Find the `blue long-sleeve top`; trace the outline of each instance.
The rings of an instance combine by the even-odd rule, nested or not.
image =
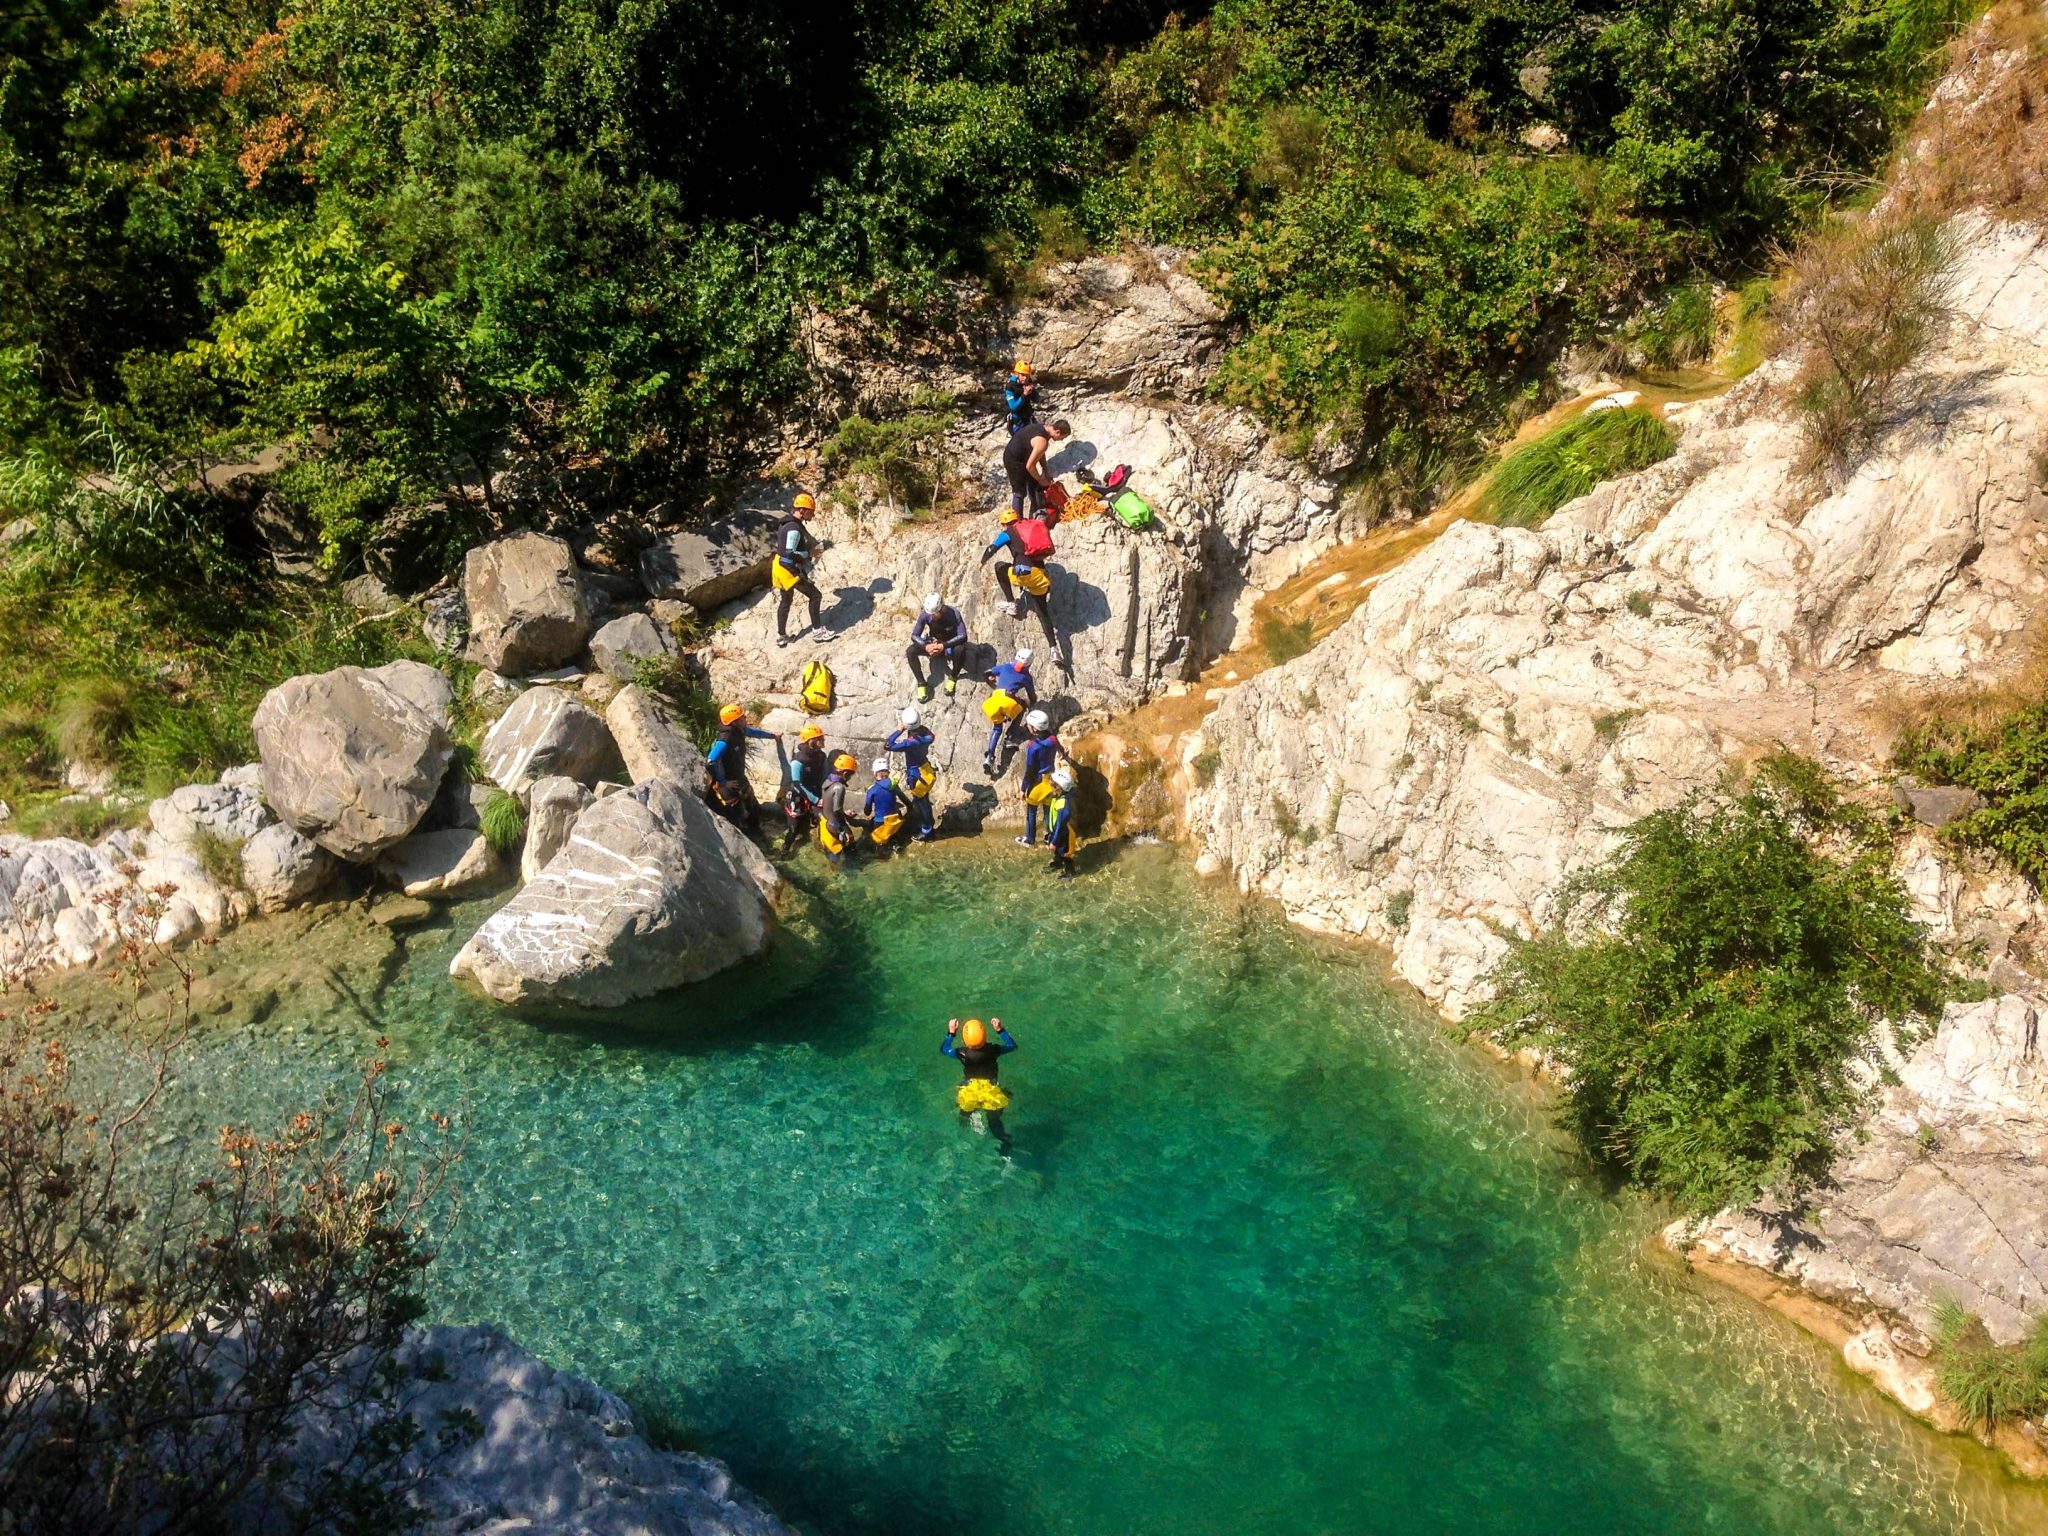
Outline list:
[[[1023,786],[1028,790],[1040,779],[1049,774],[1065,754],[1063,746],[1056,734],[1030,737],[1024,749],[1023,760]]]
[[[985,549],[980,559],[984,565],[1005,547],[1009,548],[1013,563],[1023,562],[1024,558],[1018,542],[1010,526],[1005,525]]]
[[[1004,394],[1006,411],[1010,425],[1013,430],[1032,417],[1035,405],[1035,388],[1018,375],[1012,374],[1007,377]]]
[[[958,610],[950,605],[944,605],[937,614],[921,612],[912,628],[912,644],[941,643],[950,651],[967,643],[967,628]]]
[[[1008,693],[1013,697],[1021,699],[1028,707],[1036,707],[1039,701],[1034,678],[1028,669],[1019,667],[1012,662],[1003,662],[992,669],[990,674],[993,686]]]
[[[878,780],[869,789],[864,801],[863,814],[872,822],[882,820],[889,816],[906,814],[909,808],[907,800],[901,790],[890,780]]]
[[[998,1027],[990,1034],[988,1046],[981,1049],[994,1049],[999,1056],[1017,1050],[1017,1044],[1006,1028]],[[958,1039],[957,1034],[949,1031],[942,1042],[942,1054],[959,1059],[961,1053],[956,1047]]]
[[[900,753],[905,757],[906,770],[913,773],[925,766],[936,737],[928,728],[919,725],[904,728],[890,735],[884,743],[885,752]]]
[[[743,747],[729,734],[730,728],[722,730],[707,756],[707,767],[721,783],[726,782],[734,770],[743,771]],[[776,740],[776,733],[752,727],[744,727],[744,735],[751,739]]]
[[[1052,814],[1049,835],[1050,846],[1057,850],[1063,850],[1070,827],[1073,801],[1072,795],[1059,795],[1052,799],[1049,806]]]

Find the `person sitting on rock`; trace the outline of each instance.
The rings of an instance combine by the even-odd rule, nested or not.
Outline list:
[[[1016,1050],[1017,1043],[997,1018],[992,1017],[985,1026],[977,1019],[949,1021],[941,1053],[959,1062],[962,1070],[962,1083],[956,1091],[956,1106],[964,1123],[981,1114],[1004,1156],[1008,1156],[1011,1145],[1000,1118],[1011,1100],[998,1083],[1000,1057]]]
[[[789,764],[789,779],[782,792],[782,805],[786,821],[782,850],[785,855],[794,850],[817,816],[830,766],[829,756],[824,747],[824,730],[813,721],[803,726]]]
[[[1033,653],[1028,646],[1016,650],[1012,661],[998,664],[984,675],[992,694],[982,707],[991,724],[982,766],[986,775],[993,779],[998,773],[998,751],[1008,737],[1013,743],[1018,723],[1028,707],[1035,709],[1039,701],[1035,681],[1030,671]]]
[[[1005,402],[1007,425],[1012,434],[1033,420],[1035,415],[1037,383],[1033,364],[1028,360],[1018,359],[1005,383]]]
[[[930,701],[933,685],[944,673],[945,691],[950,696],[955,695],[969,645],[966,623],[957,609],[946,603],[939,592],[926,594],[921,612],[915,622],[906,653],[920,702]]]
[[[708,799],[717,811],[752,833],[759,830],[760,813],[758,801],[745,769],[747,739],[781,741],[781,734],[748,726],[744,709],[735,703],[721,707],[719,732],[705,761],[709,772]]]
[[[813,641],[824,641],[830,634],[821,624],[821,594],[811,577],[815,558],[827,545],[810,533],[806,525],[815,514],[815,500],[809,493],[799,493],[793,500],[790,513],[778,526],[775,537],[775,553],[771,565],[771,582],[778,595],[777,618],[777,645],[786,646],[799,637],[788,635],[786,627],[794,596],[801,592],[808,602],[810,636]]]
[[[901,728],[889,736],[883,745],[886,752],[903,754],[905,761],[900,787],[910,799],[915,834],[919,842],[931,841],[936,834],[930,793],[935,783],[935,772],[930,765],[929,756],[935,744],[935,734],[922,724],[920,711],[912,704],[904,708],[901,715]]]
[[[846,852],[854,840],[854,830],[847,817],[845,802],[847,786],[857,770],[857,761],[851,753],[841,752],[834,757],[820,799],[818,822],[818,841],[828,860],[835,868],[841,865]]]
[[[1046,459],[1053,442],[1065,439],[1071,432],[1070,422],[1061,417],[1048,424],[1031,421],[1019,426],[1011,435],[1003,452],[1003,464],[1010,488],[1012,509],[1022,514],[1028,505],[1034,515],[1044,509],[1047,489],[1053,480],[1046,468]]]
[[[995,581],[1014,618],[1023,618],[1028,601],[1036,610],[1048,647],[1057,651],[1058,643],[1049,612],[1050,578],[1042,562],[1033,559],[1026,554],[1016,526],[1022,517],[1013,506],[999,512],[999,532],[982,553],[981,563],[985,564],[1004,550],[1009,551],[1009,561],[995,566]]]
[[[885,852],[910,813],[911,801],[893,781],[889,759],[882,757],[874,760],[872,767],[874,781],[867,793],[863,807],[870,845],[879,852]]]

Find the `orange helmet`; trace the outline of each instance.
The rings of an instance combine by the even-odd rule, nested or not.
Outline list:
[[[857,759],[850,753],[842,751],[833,758],[832,766],[835,771],[844,774],[851,774],[857,771],[858,767]]]
[[[793,498],[792,507],[796,510],[815,510],[816,503],[812,495],[807,492],[800,492]]]
[[[1013,366],[1013,373],[1021,377],[1032,377],[1034,372],[1033,365],[1028,359],[1018,359]]]
[[[970,1018],[961,1026],[960,1035],[962,1044],[970,1048],[979,1048],[985,1044],[987,1037],[985,1027],[981,1020]]]
[[[825,733],[821,727],[813,722],[805,725],[799,733],[799,742],[805,742],[823,739]]]
[[[730,725],[742,721],[745,717],[745,710],[737,704],[725,704],[719,712],[719,718],[721,725]]]

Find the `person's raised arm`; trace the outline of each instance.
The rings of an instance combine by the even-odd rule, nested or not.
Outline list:
[[[956,1038],[961,1022],[956,1018],[949,1021],[946,1036],[942,1044],[942,1054],[957,1059],[956,1044]]]
[[[991,1018],[990,1027],[994,1032],[994,1038],[1000,1052],[1007,1053],[1016,1049],[1017,1044],[998,1018]]]

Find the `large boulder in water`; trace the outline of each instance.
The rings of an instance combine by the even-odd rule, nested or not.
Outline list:
[[[657,697],[637,685],[627,685],[610,701],[604,717],[633,784],[661,780],[691,792],[702,786],[706,770],[703,757],[669,709]]]
[[[239,851],[242,883],[259,911],[273,914],[305,901],[320,892],[334,877],[340,867],[330,853],[289,826],[274,822],[249,838]]]
[[[764,514],[746,511],[702,527],[674,533],[648,547],[640,556],[641,579],[649,592],[657,598],[682,599],[705,613],[767,585],[776,519]]]
[[[453,689],[444,675],[423,663],[400,660],[372,670],[352,666],[289,679],[265,695],[251,723],[261,757],[264,797],[283,822],[346,861],[367,862],[411,833],[432,804],[448,768],[453,748],[448,722]]]
[[[767,946],[773,910],[754,878],[735,856],[711,811],[695,796],[663,782],[652,781],[597,800],[578,816],[569,841],[529,885],[482,925],[451,963],[450,971],[501,1002],[608,1007],[709,976]]]
[[[562,665],[580,654],[591,632],[591,618],[582,579],[569,546],[561,539],[525,532],[470,550],[464,560],[463,595],[468,611],[469,659],[497,674],[521,674]]]

